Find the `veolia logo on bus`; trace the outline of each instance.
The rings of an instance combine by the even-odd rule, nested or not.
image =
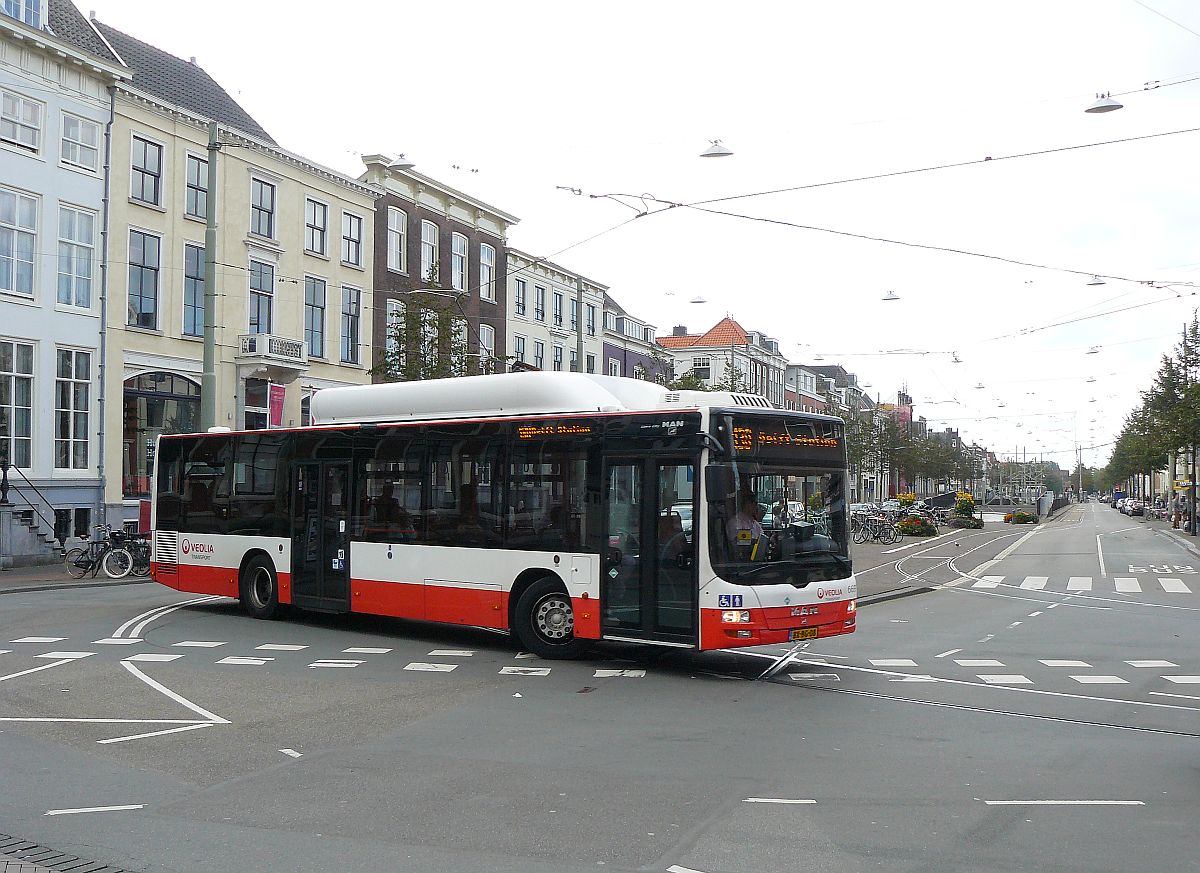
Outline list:
[[[181,546],[182,553],[185,555],[192,555],[199,558],[206,558],[211,557],[214,551],[214,547],[210,544],[194,542],[185,537],[182,541]]]

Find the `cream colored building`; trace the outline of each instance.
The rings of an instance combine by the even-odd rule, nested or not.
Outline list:
[[[508,252],[508,365],[519,369],[527,367],[550,371],[575,371],[600,373],[603,353],[603,319],[607,287],[544,259],[510,248]],[[577,359],[581,330],[584,356],[582,365]],[[579,301],[582,296],[583,312],[579,312]]]
[[[238,430],[306,424],[307,397],[324,387],[370,382],[374,212],[379,189],[317,165],[274,144],[246,115],[256,134],[222,123],[216,174],[216,424]],[[136,74],[132,86],[117,89],[111,153],[106,329],[109,353],[104,383],[105,454],[109,460],[105,496],[109,522],[135,517],[139,498],[147,496],[155,436],[161,433],[199,430],[204,321],[204,254],[208,192],[208,117],[139,88]],[[139,55],[127,61],[136,70],[146,64],[190,66],[101,24],[99,28],[119,55]],[[238,106],[221,91],[213,104],[227,116]]]

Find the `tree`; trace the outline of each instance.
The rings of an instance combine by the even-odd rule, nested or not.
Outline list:
[[[724,372],[721,379],[713,384],[712,390],[717,391],[740,392],[746,390],[745,374],[733,361],[726,361]]]
[[[378,362],[370,371],[371,375],[380,377],[385,381],[414,381],[461,376],[491,371],[494,361],[480,361],[480,367],[471,366],[474,359],[467,357],[469,325],[466,318],[459,313],[456,306],[433,305],[410,299],[394,314],[392,322],[387,326],[385,348],[378,354]]]

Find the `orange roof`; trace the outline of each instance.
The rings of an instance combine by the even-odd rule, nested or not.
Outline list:
[[[749,340],[746,331],[734,320],[727,316],[720,321],[705,333],[700,335],[670,335],[657,337],[658,344],[666,348],[683,348],[695,346],[709,347],[714,346],[745,345]]]
[[[690,346],[695,344],[699,337],[695,335],[685,335],[683,336],[671,335],[661,336],[656,338],[657,342],[662,346],[668,348],[681,348]]]

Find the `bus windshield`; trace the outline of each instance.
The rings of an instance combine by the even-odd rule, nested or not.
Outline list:
[[[811,583],[849,577],[850,569],[843,473],[778,462],[742,462],[726,465],[723,480],[730,486],[709,502],[710,552],[715,573],[729,581],[748,585],[785,584],[802,587]]]

